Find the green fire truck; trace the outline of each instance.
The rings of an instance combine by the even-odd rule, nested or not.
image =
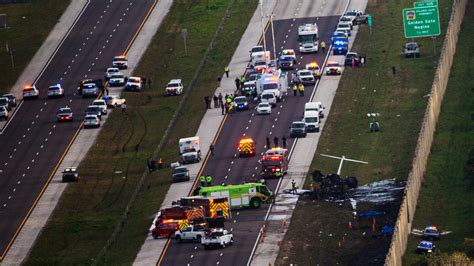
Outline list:
[[[199,187],[194,191],[194,195],[208,196],[213,197],[226,197],[229,199],[230,207],[233,209],[244,207],[259,208],[263,202],[269,202],[273,196],[273,192],[269,190],[265,184],[259,183],[247,183],[243,184],[218,186]]]

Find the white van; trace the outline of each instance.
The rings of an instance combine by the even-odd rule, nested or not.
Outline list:
[[[267,103],[271,105],[273,107],[275,107],[277,102],[277,98],[273,92],[266,91],[268,92],[263,92],[261,95],[261,102],[263,103]]]
[[[323,107],[321,102],[309,102],[305,104],[304,112],[309,111],[317,111],[319,114],[319,118],[324,118],[324,111],[325,107]]]
[[[319,113],[318,111],[306,111],[304,114],[303,122],[305,122],[306,130],[309,131],[314,131],[319,132],[320,128],[320,124]]]

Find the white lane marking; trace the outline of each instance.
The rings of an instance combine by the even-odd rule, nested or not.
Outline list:
[[[231,170],[231,168],[229,168],[228,171],[229,173]]]
[[[231,164],[234,164],[234,161],[231,161]]]
[[[21,184],[21,181],[19,180],[18,179],[17,184]],[[25,176],[25,174],[22,175]]]
[[[19,141],[18,143],[20,146],[21,142],[21,141]]]
[[[249,127],[247,125],[246,129],[247,131]]]
[[[270,130],[269,135],[272,135],[272,132]]]
[[[227,179],[229,177],[227,175],[223,178]]]
[[[43,149],[44,147],[44,145],[41,145],[40,148]]]

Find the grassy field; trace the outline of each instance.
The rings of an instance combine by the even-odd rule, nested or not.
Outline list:
[[[317,153],[322,153],[368,161],[368,165],[345,162],[342,175],[357,176],[360,184],[394,178],[403,181],[407,178],[427,101],[452,5],[452,0],[439,1],[442,35],[436,38],[434,43],[431,38],[416,39],[422,46],[420,59],[405,59],[402,55],[402,45],[406,42],[403,33],[401,10],[413,5],[411,1],[370,1],[366,12],[373,15],[373,28],[371,34],[366,24],[360,28],[353,50],[368,57],[366,67],[345,70],[320,140]],[[313,202],[301,202],[297,206],[277,261],[278,266],[293,263],[301,265],[333,265],[337,264],[346,265],[382,265],[391,238],[383,238],[371,233],[371,223],[363,220],[352,221],[356,225],[352,231],[347,230],[348,221],[352,220],[352,209],[348,203],[337,204]],[[383,217],[378,219],[377,232],[384,223],[394,224],[398,208],[398,203],[381,206],[374,206],[367,204],[358,204],[358,211],[371,210],[379,210],[388,213]],[[336,171],[339,161],[316,155],[309,171],[319,169],[328,174]],[[377,133],[369,133],[370,120],[367,116],[368,112],[381,114],[376,118],[380,123],[381,131]],[[396,74],[392,74],[392,67],[396,68]],[[302,231],[304,227],[314,229]],[[312,179],[307,177],[307,185]]]
[[[135,73],[153,79],[152,89],[137,93],[126,93],[128,116],[114,111],[104,127],[96,143],[80,166],[82,181],[67,188],[51,220],[42,233],[26,264],[90,264],[96,257],[111,235],[140,177],[146,168],[146,161],[154,152],[170,120],[182,97],[163,97],[165,84],[172,78],[182,77],[186,89],[202,57],[226,11],[232,1],[228,0],[214,0],[190,1],[180,0],[175,2]],[[204,113],[203,96],[213,94],[216,76],[229,61],[253,13],[247,11],[256,9],[257,2],[251,0],[237,1],[220,37],[207,63],[187,98],[186,107],[172,131],[164,149],[158,155],[163,158],[165,168],[148,176],[136,203],[131,210],[123,230],[105,256],[99,259],[99,263],[108,265],[131,264],[145,238],[154,215],[159,208],[171,182],[169,162],[178,160],[177,138],[195,134]],[[181,36],[181,28],[188,28],[188,55],[184,56],[184,48]],[[121,175],[114,175],[114,171],[123,171]]]
[[[474,245],[468,246],[464,244],[465,239],[474,239],[474,187],[473,175],[474,149],[474,121],[472,116],[474,108],[474,90],[472,85],[468,82],[474,74],[474,56],[471,41],[474,37],[474,4],[470,1],[465,16],[449,81],[435,135],[432,149],[429,160],[424,183],[422,188],[414,221],[413,228],[423,229],[426,225],[431,224],[437,225],[442,230],[453,231],[435,243],[440,252],[451,253],[455,251],[460,251],[469,254],[474,260]],[[410,236],[407,249],[404,258],[404,265],[421,265],[425,263],[425,256],[417,255],[414,251],[421,237]],[[468,166],[471,170],[470,176]]]
[[[2,73],[0,77],[0,94],[8,92],[44,41],[70,2],[63,0],[37,0],[30,3],[20,4],[4,4],[0,5],[0,14],[7,14],[7,23],[8,29],[0,29],[0,73]],[[13,55],[13,64],[12,66],[11,55],[7,48],[7,44]]]

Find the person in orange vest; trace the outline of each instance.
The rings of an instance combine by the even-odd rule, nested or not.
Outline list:
[[[162,169],[163,167],[163,161],[161,157],[160,157],[158,161],[158,169]]]
[[[299,91],[301,96],[304,96],[304,85],[301,83],[299,83],[298,86],[298,91]]]

